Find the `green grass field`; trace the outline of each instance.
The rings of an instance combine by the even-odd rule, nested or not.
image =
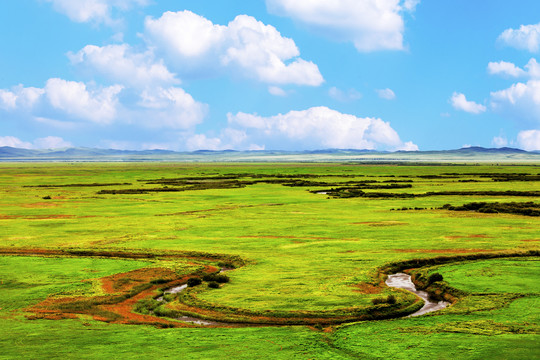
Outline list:
[[[540,217],[501,212],[454,211],[442,208],[446,204],[457,206],[473,202],[529,203],[531,215],[539,203],[540,165],[401,166],[334,164],[185,164],[181,163],[109,164],[28,164],[0,164],[0,249],[13,252],[24,249],[136,253],[157,253],[162,257],[141,259],[95,256],[0,256],[0,358],[148,358],[163,357],[201,359],[223,358],[238,359],[272,358],[281,359],[410,359],[419,358],[452,359],[540,359],[540,269],[538,256],[463,261],[459,256],[498,253],[513,254],[540,250]],[[31,307],[47,299],[102,296],[101,278],[144,268],[165,267],[180,277],[217,262],[203,254],[243,259],[244,265],[227,273],[231,281],[213,290],[202,285],[187,292],[205,310],[224,309],[258,315],[337,314],[368,310],[374,298],[395,294],[402,305],[415,299],[410,294],[378,284],[377,270],[392,262],[455,256],[454,261],[425,268],[421,271],[442,273],[445,285],[460,291],[460,298],[449,308],[423,317],[354,322],[330,327],[286,326],[161,328],[149,325],[131,325],[102,322],[82,313],[72,319],[33,319]],[[198,252],[198,259],[163,259],[163,253]],[[181,309],[182,299],[173,299],[162,308]]]

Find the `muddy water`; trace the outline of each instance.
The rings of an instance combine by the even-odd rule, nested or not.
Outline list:
[[[407,316],[408,317],[420,316],[424,314],[442,309],[448,306],[451,303],[444,301],[432,301],[430,298],[428,293],[424,291],[417,290],[414,284],[411,279],[411,276],[404,273],[396,273],[398,274],[389,275],[385,283],[390,287],[401,288],[409,291],[415,294],[424,300],[424,305],[421,309],[414,313]]]

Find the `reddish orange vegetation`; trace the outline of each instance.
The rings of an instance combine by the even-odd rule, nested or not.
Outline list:
[[[494,250],[484,249],[394,249],[395,252],[406,253],[452,253],[456,254],[467,253],[488,252],[492,252]]]
[[[95,320],[113,323],[128,324],[147,324],[165,327],[190,327],[195,325],[164,319],[156,316],[134,313],[133,308],[139,300],[154,298],[159,287],[172,287],[186,282],[190,276],[185,276],[178,279],[172,270],[163,268],[144,268],[102,278],[103,289],[108,295],[91,297],[49,298],[26,310],[35,313],[27,318],[33,319],[38,318],[53,319],[76,318],[80,315],[91,315]],[[120,302],[109,304],[103,303],[114,301],[114,295],[125,295],[131,291],[138,285],[142,285],[157,279],[169,280],[166,284],[154,285]],[[217,268],[210,266],[205,266],[205,273],[215,272]]]
[[[493,237],[481,234],[468,234],[470,235],[462,236],[443,236],[447,239],[453,240],[454,239],[471,238],[491,238]]]
[[[30,319],[53,319],[77,318],[82,315],[90,316],[95,320],[113,323],[128,324],[144,324],[165,327],[191,327],[196,326],[155,316],[134,313],[133,309],[138,301],[152,298],[158,295],[157,289],[171,287],[186,283],[192,275],[186,275],[180,278],[171,268],[144,268],[100,278],[105,295],[89,297],[80,296],[76,297],[51,297],[25,310],[34,314],[26,316]],[[36,249],[18,249],[0,249],[0,254],[45,256],[72,255],[62,250]],[[112,257],[116,255],[125,258],[130,257],[139,259],[144,258],[144,254],[130,253],[95,252],[87,256],[107,256]],[[214,266],[204,265],[203,273],[209,273],[218,272],[218,268]],[[154,279],[166,282],[155,286],[150,284]],[[189,258],[171,254],[167,258],[174,257],[185,259]],[[188,263],[192,265],[200,265],[196,263]]]
[[[377,294],[381,292],[382,291],[381,287],[366,283],[359,283],[352,286],[356,288],[356,289],[352,291],[365,294]]]
[[[536,242],[540,241],[540,239],[524,239],[520,241],[524,242]]]

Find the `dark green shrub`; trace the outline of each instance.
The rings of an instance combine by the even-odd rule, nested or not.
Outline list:
[[[209,281],[207,282],[213,281],[219,283],[228,283],[230,279],[229,278],[227,275],[219,274],[208,274],[203,277],[204,282],[205,281]]]
[[[435,282],[441,281],[443,280],[443,276],[441,274],[437,273],[434,273],[430,275],[428,279],[428,283],[431,284]]]
[[[150,282],[150,283],[155,285],[162,284],[169,282],[169,280],[163,279],[155,279],[151,281]]]
[[[201,279],[196,277],[191,277],[193,278],[189,278],[187,282],[188,287],[193,287],[201,284],[202,282],[202,280]]]
[[[212,281],[208,283],[208,287],[211,288],[216,289],[220,287],[219,283],[215,282],[216,281]]]
[[[372,304],[375,305],[381,304],[386,302],[387,301],[383,298],[376,298],[372,299]]]
[[[51,199],[51,196],[44,196],[42,199],[48,200]]]
[[[392,293],[390,296],[389,294],[386,300],[387,303],[390,304],[394,304],[396,303],[396,299],[394,295]]]

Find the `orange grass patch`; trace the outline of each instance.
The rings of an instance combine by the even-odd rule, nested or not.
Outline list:
[[[366,283],[358,283],[360,284],[351,285],[355,288],[354,292],[365,294],[377,294],[381,292],[383,288]]]

